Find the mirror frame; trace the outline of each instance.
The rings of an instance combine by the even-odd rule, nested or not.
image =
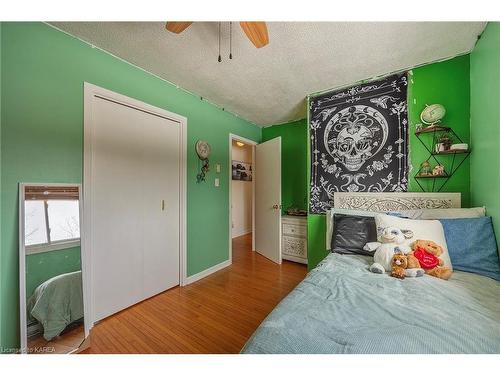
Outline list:
[[[90,317],[87,316],[88,306],[88,296],[86,280],[87,269],[86,268],[86,257],[84,253],[82,244],[84,236],[83,225],[83,203],[82,184],[78,183],[19,183],[19,303],[20,337],[20,354],[27,354],[27,327],[26,296],[26,264],[25,227],[24,223],[25,215],[25,187],[30,186],[61,186],[78,187],[79,193],[79,209],[80,231],[80,250],[82,277],[84,316],[84,337],[80,345],[70,352],[70,354],[78,350],[89,336],[90,329],[89,322]]]

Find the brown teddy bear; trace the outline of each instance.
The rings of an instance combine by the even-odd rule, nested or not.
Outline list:
[[[443,248],[434,242],[429,240],[416,240],[412,245],[412,251],[407,256],[408,268],[420,267],[424,269],[426,274],[446,280],[448,280],[452,273],[452,271],[449,267],[445,267],[443,261],[440,257],[443,253]]]
[[[402,254],[398,253],[393,256],[393,257],[391,261],[391,270],[392,268],[391,276],[396,278],[403,279],[405,278],[406,274],[406,269],[408,265],[407,256],[406,256]]]

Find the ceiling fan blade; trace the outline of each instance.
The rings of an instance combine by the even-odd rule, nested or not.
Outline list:
[[[267,27],[265,22],[240,22],[241,27],[250,41],[255,45],[255,47],[259,48],[263,47],[269,43],[269,39],[268,34]]]
[[[193,22],[170,22],[170,21],[166,23],[166,29],[171,32],[174,33],[178,34],[180,33],[190,26]]]

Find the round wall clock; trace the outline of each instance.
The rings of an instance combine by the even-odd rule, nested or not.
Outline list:
[[[195,147],[196,149],[196,151],[200,159],[204,160],[208,158],[210,154],[210,146],[208,143],[208,142],[202,140],[198,140]]]
[[[437,123],[445,116],[446,112],[446,111],[443,105],[439,104],[437,104],[427,105],[421,113],[420,117],[422,122],[427,125],[433,125]]]

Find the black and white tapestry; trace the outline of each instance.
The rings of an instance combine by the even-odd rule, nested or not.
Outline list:
[[[311,150],[311,178],[310,213],[324,213],[333,206],[333,193],[338,192],[379,192],[390,191],[399,192],[407,190],[408,180],[408,131],[407,108],[407,73],[389,76],[383,79],[324,94],[311,98],[309,104],[309,118]]]

